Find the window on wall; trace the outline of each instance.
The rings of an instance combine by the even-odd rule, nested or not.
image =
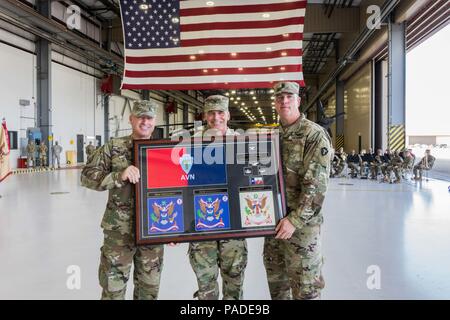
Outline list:
[[[17,150],[18,148],[18,135],[17,131],[8,131],[9,138],[10,144],[10,149],[13,150]]]

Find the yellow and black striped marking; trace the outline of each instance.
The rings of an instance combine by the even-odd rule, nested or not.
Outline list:
[[[56,168],[48,167],[38,167],[34,168],[18,169],[12,170],[12,174],[16,174],[31,173],[37,172],[54,171],[55,169]]]
[[[391,125],[389,131],[389,149],[392,151],[399,151],[404,150],[405,146],[405,129],[404,125]]]
[[[337,135],[335,141],[336,147],[335,145],[335,150],[339,150],[341,147],[344,148],[344,135]]]
[[[39,167],[31,168],[15,169],[11,171],[11,174],[15,175],[16,174],[33,173],[40,172],[48,172],[58,170],[80,169],[81,169],[85,166],[84,165],[78,164],[78,165],[63,167],[56,169],[58,168],[52,167]]]

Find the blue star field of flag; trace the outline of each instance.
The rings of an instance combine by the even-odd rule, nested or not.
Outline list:
[[[166,48],[179,47],[180,43],[180,33],[179,0],[120,0],[121,5],[122,21],[124,28],[124,32],[126,48],[131,49]]]

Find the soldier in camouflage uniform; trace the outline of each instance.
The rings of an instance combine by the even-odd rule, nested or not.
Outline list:
[[[406,149],[403,154],[403,162],[402,166],[403,172],[405,175],[407,171],[412,172],[414,164],[414,158],[411,153],[408,149]]]
[[[47,153],[48,149],[45,143],[42,141],[39,146],[39,153],[40,165],[41,167],[45,167],[47,162]]]
[[[124,299],[131,266],[134,261],[134,299],[157,299],[158,295],[161,271],[163,264],[163,245],[135,246],[135,201],[134,184],[140,180],[140,172],[132,163],[133,139],[149,139],[154,129],[155,121],[155,103],[148,101],[138,101],[134,103],[130,120],[133,133],[129,136],[112,139],[93,154],[82,171],[81,178],[82,185],[91,189],[100,191],[109,190],[109,198],[101,225],[104,233],[104,242],[102,247],[99,271],[99,279],[102,289],[102,299]]]
[[[334,176],[340,176],[342,173],[345,167],[347,156],[347,154],[345,153],[343,148],[342,147],[339,149],[339,153],[338,153],[334,156],[338,158],[338,162],[337,160],[336,165]]]
[[[394,173],[396,178],[395,183],[400,183],[401,181],[401,172],[403,163],[403,159],[399,155],[398,151],[394,151],[394,153],[387,167],[384,181],[387,182],[391,182],[390,177],[393,170]]]
[[[361,161],[361,157],[357,154],[356,154],[355,150],[352,150],[350,154],[348,155],[347,159],[348,167],[350,170],[350,174],[352,178],[356,178],[359,170],[358,166],[360,165]]]
[[[243,293],[242,289],[244,278],[244,274],[247,263],[247,244],[245,239],[231,239],[227,240],[196,242],[189,243],[189,255],[190,263],[196,275],[199,289],[193,296],[201,300],[217,300],[219,297],[219,287],[217,281],[218,274],[220,270],[223,281],[222,286],[223,300],[235,300],[242,299]],[[228,98],[218,95],[208,96],[204,103],[204,116],[207,123],[206,131],[199,131],[193,136],[228,135],[234,135],[238,134],[228,127],[227,123],[230,117],[228,109]]]
[[[92,144],[91,140],[88,145],[85,149],[86,149],[87,161],[89,161],[90,156],[93,154],[96,149],[95,148]]]
[[[413,180],[422,180],[422,174],[423,170],[431,170],[434,165],[436,159],[435,157],[431,155],[431,152],[428,148],[425,153],[425,155],[418,164],[414,166],[413,170],[414,174]]]
[[[371,179],[373,180],[377,180],[378,174],[383,164],[383,157],[382,150],[380,149],[378,149],[376,154],[373,160],[370,164],[371,174]]]
[[[266,237],[264,247],[264,260],[270,292],[272,299],[312,299],[320,297],[320,293],[324,286],[324,282],[321,271],[323,262],[321,250],[321,225],[323,221],[321,209],[329,180],[330,166],[330,160],[333,156],[330,137],[322,127],[308,120],[299,111],[300,100],[298,84],[291,82],[282,82],[275,85],[274,89],[276,109],[281,119],[281,144],[283,172],[286,186],[288,216],[280,220],[275,230],[277,233],[275,238]]]
[[[341,162],[340,157],[339,159],[338,154],[335,153],[333,159],[331,159],[330,170],[330,177],[332,178],[338,175],[337,172],[339,170],[339,166]]]
[[[386,172],[388,168],[392,157],[392,153],[391,153],[390,149],[386,149],[385,153],[383,155],[383,163],[381,167],[381,170],[384,177],[386,176]]]
[[[34,154],[36,150],[36,146],[33,140],[30,140],[27,145],[26,147],[27,157],[27,167],[34,167],[35,165],[35,163]]]

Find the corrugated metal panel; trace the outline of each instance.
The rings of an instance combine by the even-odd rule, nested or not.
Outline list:
[[[308,4],[305,16],[305,26],[304,33],[334,33],[355,32],[359,32],[359,20],[360,15],[359,8],[335,8],[332,15],[328,18],[324,14],[322,5],[314,4]]]

